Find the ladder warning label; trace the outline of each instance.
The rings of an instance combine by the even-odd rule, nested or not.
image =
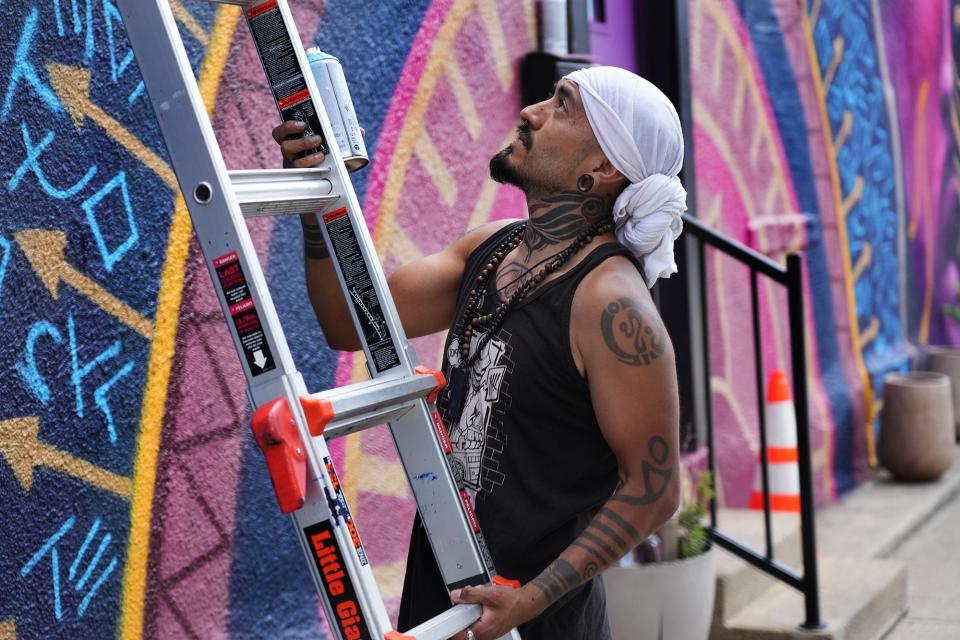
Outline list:
[[[331,458],[327,457],[323,460],[332,484],[336,496],[334,505],[331,505],[331,512],[334,513],[336,520],[342,518],[348,529],[352,541],[357,553],[361,565],[367,565],[369,562],[348,507]]]
[[[368,347],[372,364],[378,373],[400,365],[398,354],[370,275],[349,217],[346,208],[340,208],[323,216],[343,277],[363,333],[363,338]]]
[[[316,149],[309,150],[302,155],[318,152],[328,153],[328,148],[315,106],[312,100],[289,33],[283,20],[283,16],[276,0],[267,0],[245,11],[246,17],[262,63],[283,121],[301,121],[307,125],[302,135],[318,135],[323,139]]]
[[[214,259],[213,264],[218,276],[220,287],[227,304],[252,377],[275,369],[276,365],[268,344],[237,253],[234,251]]]
[[[344,559],[333,532],[333,528],[329,521],[323,521],[303,529],[312,556],[342,636],[348,640],[373,640],[360,608],[356,592],[344,565]]]

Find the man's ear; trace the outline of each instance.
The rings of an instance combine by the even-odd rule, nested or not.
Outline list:
[[[625,180],[625,176],[618,170],[611,163],[605,156],[601,154],[591,172],[599,183],[604,184],[613,184]]]

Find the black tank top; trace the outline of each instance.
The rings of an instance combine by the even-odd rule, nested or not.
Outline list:
[[[503,323],[485,347],[468,378],[465,403],[458,421],[447,424],[453,448],[452,471],[466,483],[498,573],[525,583],[534,578],[573,541],[615,489],[618,479],[616,458],[602,436],[592,406],[587,380],[578,372],[570,348],[570,320],[573,297],[582,279],[609,256],[626,255],[641,269],[625,247],[615,242],[595,247],[582,261],[555,279],[541,285],[508,312]],[[596,580],[569,594],[521,631],[525,640],[534,640],[538,637],[600,639],[607,637],[602,586]],[[450,605],[421,527],[415,526],[400,618],[420,608],[416,601],[438,601],[439,609],[423,615],[424,619]],[[494,250],[515,225],[508,225],[481,244],[467,260],[456,307],[457,319],[462,314],[473,283]],[[459,345],[448,335],[442,368],[448,375],[451,364],[459,364]],[[440,590],[426,588],[424,575],[412,565],[432,562]],[[499,302],[494,278],[489,278],[483,313],[491,313]],[[445,412],[445,399],[441,399],[440,410]],[[408,619],[414,625],[423,619]]]

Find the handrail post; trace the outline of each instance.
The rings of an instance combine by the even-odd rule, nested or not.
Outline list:
[[[802,260],[798,254],[789,254],[787,258],[787,284],[793,381],[793,392],[796,414],[801,513],[801,528],[804,571],[805,621],[799,626],[807,630],[820,629],[825,626],[820,617],[820,609],[815,536],[815,510],[813,489],[805,355],[805,320],[804,316]]]

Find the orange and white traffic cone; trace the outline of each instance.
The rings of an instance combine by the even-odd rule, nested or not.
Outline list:
[[[765,416],[767,439],[768,484],[771,510],[776,511],[800,513],[800,501],[799,475],[795,409],[786,375],[782,370],[775,370],[770,373],[765,409]],[[750,502],[750,509],[763,509],[762,468],[758,466]]]

